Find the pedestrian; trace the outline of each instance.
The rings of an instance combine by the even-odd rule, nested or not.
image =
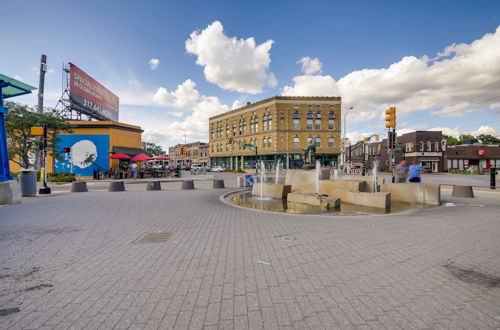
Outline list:
[[[396,183],[405,183],[408,177],[409,173],[409,168],[406,160],[402,160],[398,165],[397,164],[393,172],[393,176],[394,175],[396,179]]]
[[[137,177],[137,164],[134,162],[133,162],[129,165],[132,178],[136,179]]]
[[[422,182],[421,181],[421,179],[420,175],[425,172],[425,171],[422,166],[417,162],[419,161],[414,161],[412,165],[409,168],[409,182],[418,183]]]

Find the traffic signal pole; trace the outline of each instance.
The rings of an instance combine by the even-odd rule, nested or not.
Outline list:
[[[391,107],[385,111],[385,127],[388,128],[388,148],[389,166],[392,176],[392,183],[395,183],[395,178],[393,168],[394,170],[394,161],[395,163],[394,154],[394,150],[396,143],[396,107]]]

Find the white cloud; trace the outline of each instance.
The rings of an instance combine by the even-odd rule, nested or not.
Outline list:
[[[14,74],[14,79],[21,81],[23,80],[23,77],[16,74],[15,76]]]
[[[470,133],[471,134],[474,136],[477,136],[483,134],[487,135],[491,135],[495,136],[499,135],[499,131],[496,129],[492,127],[485,125],[486,126],[481,126],[476,130]]]
[[[171,111],[167,113],[171,115],[174,117],[180,118],[183,117],[184,113],[181,111],[177,112],[175,111]]]
[[[317,74],[322,73],[322,64],[318,58],[304,57],[297,62],[297,64],[302,64],[302,70],[304,74],[309,75],[317,73]]]
[[[174,106],[178,108],[188,109],[193,108],[200,98],[200,93],[196,89],[196,83],[189,78],[180,85],[178,85],[176,90],[170,93],[166,88],[162,87],[158,88],[153,96],[153,100],[158,104],[163,105]]]
[[[151,70],[156,70],[156,69],[160,63],[160,60],[156,58],[151,58],[149,61],[149,63]]]
[[[309,74],[294,77],[292,86],[284,86],[283,95],[326,96],[342,96],[344,104],[380,115],[387,106],[396,106],[399,117],[416,111],[433,109],[433,114],[445,117],[462,116],[467,113],[477,111],[481,106],[497,110],[500,106],[500,45],[500,26],[493,34],[487,34],[470,44],[454,44],[447,47],[434,58],[407,56],[385,68],[377,69],[365,69],[349,73],[336,82],[330,75]],[[364,121],[364,117],[354,115],[351,122]],[[310,62],[301,60],[302,66]],[[304,73],[316,70],[306,65],[311,70]]]
[[[238,39],[235,37],[229,37],[224,34],[222,23],[215,21],[202,31],[194,31],[185,43],[186,51],[197,56],[196,64],[204,67],[205,78],[210,82],[215,84],[223,89],[254,94],[262,92],[262,88],[268,86],[274,87],[277,83],[273,74],[268,71],[271,62],[270,55],[270,50],[274,41],[269,40],[257,46],[254,38]]]
[[[297,76],[293,78],[294,86],[285,86],[283,89],[282,95],[289,96],[340,96],[339,90],[335,81],[332,76],[314,75],[303,75],[301,76]]]
[[[241,107],[242,107],[242,105],[240,101],[241,100],[235,100],[232,105],[231,108],[231,110],[237,109]]]

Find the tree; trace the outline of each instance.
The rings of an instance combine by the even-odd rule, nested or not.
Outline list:
[[[162,149],[162,147],[153,143],[144,141],[143,143],[142,141],[142,147],[147,153],[155,156],[164,155],[167,153]]]
[[[481,134],[476,137],[481,141],[481,143],[487,144],[500,145],[500,139],[492,135],[486,134]]]
[[[460,143],[460,141],[456,138],[452,136],[445,135],[443,134],[442,138],[446,140],[446,145],[450,146],[455,145],[459,145]]]
[[[473,135],[467,134],[461,134],[459,138],[460,144],[464,144],[465,142],[473,140],[477,140],[476,139]]]
[[[14,102],[6,102],[4,106],[10,110],[6,117],[6,128],[9,157],[10,160],[18,164],[23,168],[28,168],[34,165],[34,154],[44,146],[41,137],[31,136],[31,127],[47,125],[49,132],[47,144],[48,149],[51,149],[55,159],[62,160],[60,153],[57,152],[56,145],[59,140],[55,135],[60,132],[71,132],[71,125],[58,115],[54,109],[49,108],[45,109],[43,114],[39,114],[36,110],[36,108]]]

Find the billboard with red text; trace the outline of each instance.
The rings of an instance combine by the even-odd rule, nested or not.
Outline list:
[[[119,109],[119,98],[114,94],[75,65],[70,62],[70,98],[73,109],[97,119],[102,120],[109,120],[118,121]]]

